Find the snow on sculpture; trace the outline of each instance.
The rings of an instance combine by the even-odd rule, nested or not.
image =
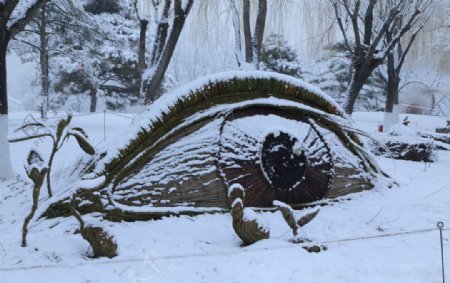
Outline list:
[[[232,224],[234,229],[236,233],[242,240],[246,245],[252,244],[260,240],[267,239],[270,237],[270,230],[268,226],[263,222],[253,210],[244,207],[243,201],[245,194],[245,190],[241,185],[236,183],[230,186],[228,195],[231,203],[231,213],[233,220]]]
[[[231,72],[210,76],[193,82],[171,93],[165,95],[150,106],[121,137],[102,150],[98,150],[95,158],[90,161],[82,178],[105,176],[105,182],[98,190],[104,198],[103,206],[91,205],[84,211],[100,211],[106,213],[108,219],[142,219],[181,213],[194,214],[220,210],[228,210],[231,204],[226,190],[231,184],[238,183],[245,188],[244,205],[254,207],[271,207],[274,200],[285,202],[293,207],[325,198],[332,198],[372,188],[374,178],[385,175],[362,146],[357,136],[360,132],[355,130],[339,105],[321,91],[299,80],[288,76],[264,72]]]

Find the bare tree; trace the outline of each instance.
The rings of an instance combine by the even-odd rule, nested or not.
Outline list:
[[[254,55],[254,60],[256,60],[256,64],[258,67],[258,64],[261,60],[261,54],[262,44],[264,36],[265,27],[267,12],[267,0],[259,0],[258,5],[258,9],[254,33],[252,40],[253,51]]]
[[[141,92],[144,97],[146,103],[151,103],[156,99],[158,92],[171,59],[188,15],[195,0],[189,0],[185,1],[179,0],[171,0],[157,1],[152,1],[152,5],[155,12],[156,22],[156,31],[155,39],[152,45],[151,56],[149,61],[145,63],[145,34],[148,24],[141,23],[141,35],[139,53],[139,68],[146,71],[141,71],[142,75],[141,82]],[[173,14],[171,23],[168,21],[172,12]]]
[[[346,112],[350,114],[353,112],[354,104],[363,86],[374,70],[383,63],[383,62],[396,47],[407,32],[418,26],[422,25],[427,10],[432,6],[433,0],[413,0],[409,1],[397,0],[368,0],[364,1],[356,0],[329,0],[334,8],[336,19],[345,41],[347,47],[351,53],[352,59],[352,78],[348,87],[346,100],[344,106]],[[351,28],[347,30],[346,25],[347,18],[349,20]]]
[[[408,38],[405,37],[404,43],[407,45],[403,50],[402,42],[400,40],[394,49],[388,53],[387,58],[386,100],[384,124],[385,129],[387,130],[394,124],[398,123],[398,112],[394,110],[394,105],[398,104],[398,95],[400,83],[400,73],[405,62],[405,59],[418,34],[423,28],[430,17],[429,17],[433,11],[433,9],[429,9],[428,17],[424,18],[424,21],[413,30]],[[386,32],[385,41],[388,42],[392,41],[393,36],[398,30],[401,25],[402,19],[401,17],[395,24],[392,29]]]
[[[11,39],[15,37],[19,32],[23,30],[27,23],[32,19],[33,13],[42,7],[47,1],[45,0],[24,1],[14,0],[2,0],[0,3],[0,161],[0,178],[9,177],[12,173],[10,160],[9,145],[7,140],[8,126],[8,107],[7,84],[7,73],[6,58],[8,45]]]
[[[138,51],[138,66],[140,77],[139,86],[142,82],[142,76],[147,66],[146,59],[146,37],[148,26],[151,16],[151,10],[154,9],[157,11],[161,1],[159,0],[153,0],[149,1],[145,0],[135,0],[134,3],[139,20],[140,27],[140,31]],[[170,1],[166,0],[166,5],[168,1],[169,3],[164,7],[168,6],[166,15],[167,14],[170,7]],[[157,25],[168,25],[167,20]]]
[[[254,31],[252,35],[251,28],[251,23],[250,19],[251,13],[251,4],[250,0],[242,0],[242,26],[244,38],[245,63],[254,65],[253,66],[257,69],[261,60],[261,55],[262,45],[266,23],[267,11],[267,0],[258,0],[258,7]],[[239,67],[243,66],[241,50],[242,52],[241,26],[238,18],[239,12],[235,1],[231,1],[230,5],[232,12],[232,16],[233,26],[235,30],[236,57]]]
[[[243,29],[244,33],[245,51],[245,58],[247,63],[251,63],[253,60],[253,53],[252,38],[250,20],[250,0],[243,0]]]
[[[239,17],[239,11],[236,5],[235,1],[229,1],[230,6],[231,16],[233,26],[235,33],[235,55],[238,66],[239,67],[243,66],[242,65],[243,60],[242,51],[242,46],[241,31]]]
[[[46,5],[43,5],[41,9],[40,16],[39,30],[40,44],[39,52],[40,54],[41,79],[41,93],[42,99],[41,114],[41,118],[46,118],[48,109],[49,101],[49,89],[50,85],[49,78],[49,63],[48,46],[47,25]]]

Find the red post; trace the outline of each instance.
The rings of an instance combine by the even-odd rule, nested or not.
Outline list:
[[[383,132],[383,124],[379,124],[378,127],[378,132]]]

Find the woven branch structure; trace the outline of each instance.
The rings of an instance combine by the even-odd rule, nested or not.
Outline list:
[[[270,207],[275,199],[295,206],[327,198],[332,198],[372,188],[374,179],[384,174],[362,146],[358,138],[358,133],[340,107],[323,92],[299,80],[284,75],[262,72],[233,72],[208,77],[194,82],[157,100],[129,129],[130,138],[115,142],[113,146],[98,153],[85,170],[84,177],[105,176],[105,183],[97,190],[108,201],[106,206],[90,205],[85,211],[105,211],[111,219],[145,219],[153,217],[183,213],[190,214],[226,209],[230,207],[226,189],[231,185],[239,182],[245,189],[244,205],[252,207]]]

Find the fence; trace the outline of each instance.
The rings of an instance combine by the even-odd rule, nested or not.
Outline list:
[[[226,256],[246,253],[265,252],[272,250],[284,250],[294,248],[291,245],[287,246],[279,246],[265,247],[248,250],[244,248],[239,250],[227,251],[211,253],[184,254],[160,256],[153,258],[146,257],[144,258],[132,258],[120,260],[100,260],[83,262],[71,265],[59,265],[55,264],[51,265],[17,266],[6,267],[0,268],[0,271],[23,271],[37,269],[68,268],[73,268],[85,266],[90,266],[109,265],[125,263],[135,263],[144,262],[150,260],[160,260],[183,259],[219,256]],[[399,237],[417,234],[422,234],[441,231],[449,231],[450,229],[430,228],[424,228],[426,229],[413,230],[394,233],[352,238],[340,239],[333,239],[313,244],[326,245],[338,243],[360,241],[365,241],[374,240],[382,238],[388,238]],[[301,246],[306,244],[297,244]]]

